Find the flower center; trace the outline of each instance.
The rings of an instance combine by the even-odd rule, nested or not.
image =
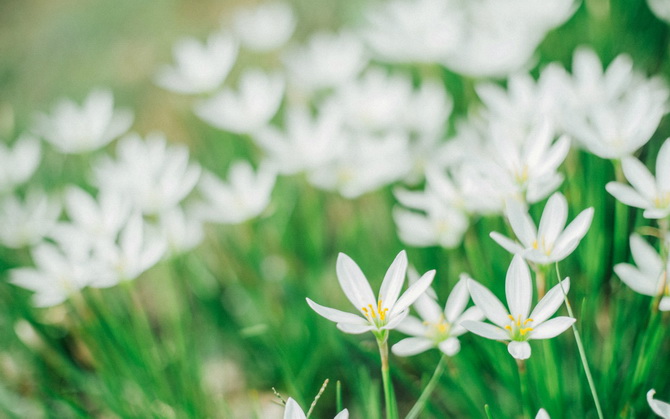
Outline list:
[[[544,236],[543,236],[538,240],[534,240],[532,244],[532,248],[536,250],[540,250],[541,249],[546,256],[550,256],[553,249],[553,246],[548,246],[546,242],[546,240]]]
[[[670,204],[670,192],[664,192],[664,193],[656,195],[657,196],[653,199],[653,203],[656,208],[665,208],[669,206]]]
[[[445,340],[449,337],[450,330],[451,328],[451,324],[445,320],[443,316],[441,316],[439,321],[434,323],[428,322],[424,322],[424,325],[428,326],[426,332],[426,337],[432,340],[437,343],[441,342]]]
[[[388,308],[383,308],[382,301],[381,298],[378,302],[377,307],[373,307],[372,303],[366,307],[362,307],[361,309],[365,316],[370,322],[379,327],[386,323],[386,317],[389,310]]]
[[[527,339],[526,334],[534,329],[532,327],[528,327],[528,323],[533,322],[533,319],[529,318],[522,321],[520,314],[516,319],[511,315],[509,315],[510,321],[511,319],[510,325],[506,325],[505,328],[509,333],[511,339],[517,341],[524,341]]]

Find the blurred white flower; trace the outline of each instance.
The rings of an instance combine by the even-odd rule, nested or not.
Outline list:
[[[11,148],[3,144],[0,144],[0,191],[8,191],[25,182],[33,175],[39,164],[42,154],[41,146],[38,140],[32,136],[22,135],[14,144]]]
[[[197,164],[189,162],[189,151],[184,145],[169,145],[163,133],[150,133],[144,141],[138,134],[132,134],[120,140],[117,146],[117,160],[104,156],[94,168],[95,182],[102,191],[108,191],[121,195],[145,214],[154,214],[170,209],[179,204],[192,190],[198,181],[201,170]]]
[[[254,137],[255,141],[266,151],[271,161],[276,164],[280,173],[291,174],[318,168],[334,158],[342,152],[342,147],[346,145],[346,141],[342,137],[342,119],[339,113],[323,107],[318,115],[312,116],[306,107],[296,106],[288,109],[285,115],[285,132],[281,132],[277,129],[270,126],[258,132]]]
[[[342,253],[338,254],[337,267],[337,275],[340,286],[349,300],[363,316],[342,311],[322,306],[307,298],[307,302],[312,309],[325,318],[337,323],[337,328],[346,333],[357,334],[371,331],[375,334],[396,328],[407,315],[411,304],[430,287],[435,275],[435,270],[429,271],[413,284],[400,296],[405,279],[407,267],[407,257],[405,251],[400,251],[387,271],[382,283],[377,300],[373,295],[369,282],[356,263],[348,256]]]
[[[266,126],[278,110],[284,94],[285,83],[282,75],[278,73],[268,74],[253,69],[245,71],[241,76],[237,92],[227,88],[209,99],[200,102],[193,108],[197,116],[207,123],[222,130],[240,134],[250,134]]]
[[[287,51],[283,58],[287,71],[289,81],[306,92],[312,92],[316,90],[335,87],[339,86],[355,78],[367,63],[368,58],[361,40],[350,32],[343,31],[336,34],[319,32],[311,36],[306,45]]]
[[[529,215],[525,205],[515,200],[508,200],[506,207],[506,215],[515,234],[520,244],[496,232],[492,232],[490,236],[499,244],[508,251],[529,261],[544,265],[560,261],[564,259],[574,251],[590,227],[594,211],[592,207],[585,209],[566,227],[568,212],[568,204],[566,199],[562,194],[557,192],[550,197],[543,211],[538,230]]]
[[[541,408],[538,412],[535,418],[536,419],[550,419],[550,417],[546,410],[543,408]]]
[[[462,40],[463,33],[463,15],[462,8],[455,1],[435,0],[421,0],[417,1],[399,0],[393,0],[368,11],[366,15],[367,23],[362,30],[363,36],[375,54],[385,61],[392,62],[405,62],[428,63],[439,62],[449,53],[456,48]]]
[[[237,40],[225,33],[215,33],[210,35],[205,45],[193,38],[185,38],[178,40],[173,49],[176,66],[164,66],[159,69],[155,77],[155,81],[159,86],[178,93],[193,94],[204,93],[212,91],[220,86],[228,75],[237,58],[238,48]]]
[[[250,50],[259,51],[267,51],[279,48],[286,43],[293,33],[296,25],[296,18],[289,4],[278,2],[272,3],[263,3],[253,7],[240,9],[235,12],[232,23],[233,31],[242,44]]]
[[[202,221],[190,211],[185,210],[180,207],[175,207],[159,214],[158,221],[158,227],[162,235],[165,237],[168,244],[168,249],[171,254],[178,254],[186,252],[194,248],[200,244],[204,238],[204,231]]]
[[[655,414],[664,419],[670,419],[670,404],[653,398],[656,392],[653,388],[647,392],[647,400],[650,407]]]
[[[453,108],[453,102],[442,83],[436,80],[429,79],[422,82],[420,86],[409,98],[402,116],[403,120],[403,126],[410,131],[416,133],[421,137],[435,138],[436,139],[445,131],[447,122]]]
[[[637,266],[625,263],[620,263],[614,266],[614,271],[621,280],[634,291],[643,295],[652,296],[662,295],[658,308],[662,311],[670,311],[670,286],[666,278],[667,267],[658,252],[639,235],[633,234],[630,238],[630,247],[633,260]]]
[[[42,191],[32,189],[27,192],[24,201],[20,200],[18,196],[10,195],[4,198],[0,204],[0,243],[6,247],[15,248],[20,248],[37,244],[53,229],[61,213],[61,205]]]
[[[203,196],[204,200],[197,208],[197,216],[204,220],[217,223],[232,224],[238,224],[260,215],[269,205],[272,191],[276,180],[276,170],[267,163],[262,163],[256,173],[248,161],[237,161],[232,164],[228,173],[228,181],[224,182],[210,172],[205,172],[199,185],[199,189]]]
[[[38,114],[35,119],[34,132],[43,138],[63,154],[77,154],[97,150],[128,131],[133,121],[133,116],[130,111],[123,109],[114,110],[114,99],[112,93],[107,90],[94,90],[88,96],[81,107],[71,100],[63,99],[54,107],[52,115]]]
[[[286,403],[283,419],[306,419],[306,416],[304,412],[293,398],[289,398]],[[349,419],[349,414],[347,409],[344,409],[333,418],[335,419]]]
[[[473,279],[468,279],[468,288],[475,304],[494,325],[478,321],[468,320],[464,321],[460,324],[471,332],[489,339],[505,341],[511,341],[508,345],[508,351],[514,358],[522,360],[531,357],[531,348],[528,341],[534,339],[547,339],[552,338],[563,332],[575,322],[574,318],[561,316],[548,320],[558,309],[564,301],[564,293],[569,292],[570,282],[568,277],[555,286],[539,301],[534,310],[530,312],[532,300],[533,288],[529,268],[521,256],[515,255],[508,270],[506,278],[506,296],[509,312],[503,305],[499,299],[485,287]]]
[[[463,274],[450,293],[445,308],[441,309],[437,302],[427,293],[422,294],[413,305],[421,319],[409,315],[400,323],[396,329],[413,337],[402,339],[392,347],[392,352],[399,356],[411,356],[425,351],[435,346],[448,356],[453,356],[460,351],[460,341],[456,338],[468,331],[459,324],[465,320],[482,320],[484,316],[480,309],[476,307],[465,308],[470,298],[467,286],[468,275]]]
[[[632,157],[627,157],[622,160],[622,167],[624,175],[632,187],[619,182],[609,182],[606,186],[607,191],[624,204],[634,207],[644,209],[643,216],[647,218],[656,219],[666,218],[670,213],[670,139],[667,139],[660,148],[656,162],[656,179],[650,172],[644,164]]]
[[[665,21],[666,23],[670,23],[670,1],[666,0],[647,0],[647,3],[652,12],[660,19]]]
[[[391,133],[382,137],[378,137],[360,134],[341,138],[345,145],[339,148],[340,154],[332,161],[310,172],[307,179],[314,185],[323,189],[336,191],[346,198],[355,198],[366,193],[377,189],[403,178],[411,168],[409,145],[406,135]]]
[[[65,197],[65,207],[67,214],[73,225],[85,232],[89,235],[92,240],[103,238],[107,239],[116,237],[116,236],[126,221],[132,209],[131,202],[125,197],[113,191],[104,190],[99,193],[97,199],[94,198],[80,188],[73,186],[66,188]]]

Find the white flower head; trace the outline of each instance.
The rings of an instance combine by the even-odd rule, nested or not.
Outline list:
[[[11,148],[0,143],[0,192],[4,191],[8,191],[25,182],[32,176],[38,167],[42,154],[41,145],[37,139],[28,135],[22,135],[14,144]]]
[[[607,191],[620,201],[629,206],[644,209],[643,217],[654,219],[666,218],[670,213],[670,139],[667,139],[660,148],[656,162],[656,178],[652,175],[645,165],[633,157],[627,157],[622,160],[623,173],[631,186],[618,182],[611,182],[606,185]]]
[[[427,293],[422,294],[413,305],[421,319],[409,315],[398,325],[397,330],[412,336],[404,339],[392,346],[393,353],[399,356],[411,356],[425,351],[431,348],[436,347],[448,356],[453,356],[460,351],[460,343],[457,337],[468,331],[460,325],[463,320],[482,320],[484,316],[480,309],[476,307],[465,308],[470,298],[467,286],[468,276],[463,274],[452,290],[443,309],[438,305],[437,301]]]
[[[655,414],[664,419],[670,419],[670,404],[653,398],[656,392],[653,388],[647,392],[647,400],[650,407]]]
[[[174,66],[164,66],[156,73],[155,82],[163,88],[179,93],[192,94],[204,93],[212,91],[220,86],[228,75],[237,58],[238,48],[237,41],[229,35],[221,32],[210,35],[205,45],[193,38],[185,38],[178,41],[174,47],[174,56],[176,62]]]
[[[575,322],[574,318],[561,316],[548,320],[558,309],[564,301],[564,293],[569,292],[570,282],[568,277],[560,283],[553,287],[538,303],[534,310],[530,311],[532,301],[533,287],[528,266],[521,256],[515,254],[507,273],[505,287],[509,312],[493,293],[472,278],[468,282],[468,287],[474,303],[483,311],[486,317],[492,324],[477,321],[467,320],[461,323],[468,331],[489,339],[504,341],[509,341],[508,352],[516,359],[524,360],[531,356],[531,348],[528,341],[535,339],[547,339],[552,338],[563,332]]]
[[[584,210],[566,227],[568,208],[567,201],[563,195],[557,192],[550,197],[544,209],[538,229],[530,217],[527,208],[520,202],[513,200],[507,201],[506,215],[520,244],[496,232],[492,232],[490,236],[499,244],[513,254],[519,254],[527,260],[541,265],[545,265],[563,260],[573,252],[587,232],[593,218],[594,211],[592,207]]]
[[[65,196],[65,209],[73,225],[85,232],[93,240],[100,238],[108,239],[116,236],[126,221],[132,210],[132,203],[120,194],[110,190],[102,190],[96,199],[77,187],[71,186],[66,189]]]
[[[286,403],[283,419],[306,419],[306,416],[303,410],[293,398],[289,398]],[[333,419],[349,419],[349,413],[347,409],[344,409],[336,415]]]
[[[35,119],[34,132],[46,140],[60,152],[66,154],[77,154],[97,150],[128,131],[133,121],[133,114],[127,110],[114,109],[114,99],[110,90],[94,90],[88,96],[81,107],[69,99],[62,99],[55,107],[51,116],[43,114],[38,114]]]
[[[357,334],[371,331],[377,335],[385,336],[386,331],[396,328],[407,315],[411,304],[428,289],[434,278],[435,274],[434,270],[429,271],[407,289],[401,297],[400,293],[404,283],[407,267],[407,257],[405,251],[400,251],[386,273],[379,292],[378,298],[375,298],[368,281],[356,263],[347,255],[340,253],[337,262],[337,275],[340,286],[349,300],[362,315],[354,314],[322,306],[307,298],[307,303],[319,314],[329,320],[337,323],[337,328],[346,333]]]
[[[633,234],[630,238],[630,247],[633,260],[637,266],[625,263],[620,263],[614,266],[614,271],[621,280],[634,291],[643,295],[652,296],[662,295],[659,305],[660,311],[670,311],[670,290],[668,282],[665,276],[667,268],[658,252],[639,235]]]
[[[202,222],[198,217],[194,215],[194,211],[185,210],[178,206],[159,214],[158,223],[159,234],[165,237],[168,244],[168,249],[171,254],[178,254],[186,252],[198,246],[204,240],[204,231]]]
[[[6,196],[0,203],[0,244],[12,248],[20,248],[37,244],[53,230],[61,213],[61,206],[59,202],[48,196],[45,192],[34,189],[30,189],[23,200],[14,195]]]
[[[232,25],[234,33],[243,45],[247,48],[254,51],[267,51],[277,49],[286,43],[294,32],[296,25],[296,18],[289,4],[278,2],[272,3],[264,3],[251,8],[245,8],[237,10],[234,15]]]
[[[207,123],[222,130],[240,134],[247,134],[252,133],[266,126],[279,109],[284,94],[285,84],[284,77],[280,73],[267,74],[255,69],[244,71],[240,78],[237,92],[227,88],[213,97],[196,104],[194,111],[197,116]]]

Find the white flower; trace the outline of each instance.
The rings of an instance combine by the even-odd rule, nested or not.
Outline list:
[[[107,190],[123,196],[130,201],[145,214],[155,214],[178,205],[192,190],[198,181],[201,170],[199,166],[189,162],[189,151],[184,145],[169,145],[163,133],[150,133],[144,141],[137,133],[127,136],[117,143],[117,160],[106,157],[102,158],[94,169],[95,181],[101,190]]]
[[[664,419],[670,419],[670,404],[659,400],[653,399],[656,392],[653,388],[647,392],[647,400],[650,407],[654,413]]]
[[[641,237],[636,234],[630,236],[630,247],[633,260],[637,266],[625,263],[620,263],[614,266],[614,270],[621,280],[633,290],[641,294],[651,296],[663,295],[658,306],[661,311],[670,311],[670,290],[668,282],[665,277],[667,269],[657,251]]]
[[[336,322],[338,329],[346,333],[358,334],[370,331],[374,333],[381,333],[396,328],[408,313],[410,305],[422,294],[427,290],[436,275],[434,270],[427,272],[417,281],[408,288],[401,297],[400,294],[405,278],[407,267],[407,257],[405,251],[400,251],[386,273],[380,289],[378,298],[374,297],[368,281],[356,263],[349,257],[341,252],[338,256],[337,265],[337,275],[340,286],[349,300],[362,315],[353,314],[322,306],[307,298],[307,304],[320,315],[331,321]]]
[[[237,93],[227,88],[209,99],[202,101],[195,106],[194,111],[199,118],[211,125],[220,129],[240,134],[252,133],[264,127],[276,113],[279,108],[283,97],[285,84],[283,77],[279,73],[268,74],[252,69],[244,72],[241,76]]]
[[[481,320],[484,316],[480,309],[476,307],[465,308],[470,298],[467,286],[468,276],[463,274],[449,295],[445,308],[441,309],[437,302],[427,293],[422,294],[415,302],[413,306],[418,313],[421,319],[409,315],[398,325],[397,330],[412,336],[404,339],[392,346],[393,353],[399,356],[411,356],[425,351],[435,346],[448,356],[453,356],[460,351],[460,341],[456,338],[468,331],[460,325],[463,320]]]
[[[186,252],[194,248],[200,244],[204,238],[204,232],[201,220],[190,212],[186,211],[180,207],[175,207],[160,214],[158,218],[158,227],[168,243],[168,249],[171,254],[178,254]]]
[[[236,11],[233,17],[232,27],[235,34],[243,45],[251,50],[258,51],[267,51],[279,48],[286,43],[293,33],[296,25],[296,19],[290,5],[285,3],[275,2],[277,3],[264,3],[251,8],[240,9]]]
[[[363,29],[363,36],[373,51],[383,60],[393,62],[411,62],[424,63],[439,62],[461,42],[463,29],[462,24],[463,13],[455,2],[440,0],[421,0],[417,1],[399,0],[394,0],[366,13],[367,24]]]
[[[175,67],[164,66],[156,73],[155,82],[163,88],[179,93],[192,94],[209,92],[219,87],[227,76],[236,60],[238,51],[237,41],[229,35],[222,33],[215,33],[209,36],[206,44],[202,44],[195,38],[183,38],[174,45]]]
[[[546,410],[543,408],[541,408],[538,412],[535,418],[536,419],[550,419],[550,417]]]
[[[509,312],[494,294],[475,280],[468,280],[468,287],[473,300],[476,305],[494,325],[482,322],[469,320],[464,321],[460,324],[471,332],[489,339],[505,341],[511,341],[508,345],[508,351],[514,358],[523,360],[529,358],[531,354],[531,348],[528,341],[534,339],[547,339],[552,338],[563,332],[575,322],[575,318],[567,317],[558,317],[548,320],[558,309],[564,301],[564,296],[563,292],[567,293],[570,286],[569,278],[564,279],[561,283],[553,287],[538,303],[534,310],[530,312],[533,290],[529,268],[521,256],[515,255],[508,270],[506,278],[506,297],[509,308]]]
[[[567,200],[561,193],[555,193],[549,199],[544,209],[538,229],[530,217],[525,205],[511,199],[507,203],[506,215],[520,244],[496,232],[492,232],[490,236],[499,244],[511,253],[519,254],[529,261],[544,265],[561,261],[573,252],[590,227],[594,211],[592,207],[584,210],[566,227],[568,208]]]
[[[445,130],[446,124],[453,107],[453,102],[442,83],[435,80],[427,80],[422,82],[418,90],[414,91],[406,105],[405,111],[403,115],[403,126],[407,129],[422,136],[431,139],[437,139],[442,135]]]
[[[59,203],[51,198],[42,191],[30,189],[23,202],[15,195],[6,196],[0,204],[0,243],[6,247],[19,248],[34,245],[41,241],[54,227],[61,213],[61,207]]]
[[[304,47],[291,49],[284,55],[283,60],[287,68],[288,77],[291,82],[306,92],[312,92],[316,90],[339,86],[355,78],[367,63],[368,58],[361,40],[352,33],[344,31],[336,34],[319,32],[311,36]]]
[[[92,240],[99,238],[114,238],[118,233],[129,216],[132,209],[131,202],[125,197],[112,191],[108,191],[104,190],[99,193],[97,200],[92,197],[81,189],[75,186],[71,186],[66,189],[65,198],[65,209],[70,219],[75,226],[88,234]]]
[[[292,107],[287,110],[285,118],[285,132],[281,132],[273,127],[268,127],[260,131],[254,136],[254,140],[267,152],[271,161],[276,164],[280,173],[285,174],[293,174],[318,168],[330,161],[343,151],[342,147],[347,144],[342,138],[342,120],[340,114],[327,109],[322,108],[318,115],[312,116],[306,107]]]
[[[238,161],[233,163],[228,174],[228,181],[224,182],[214,175],[208,172],[204,174],[199,185],[199,189],[205,200],[197,209],[199,217],[206,221],[228,224],[238,224],[260,215],[269,205],[272,191],[276,180],[276,172],[274,168],[266,163],[261,164],[255,174],[253,167],[246,161]]]
[[[663,20],[667,23],[670,23],[670,1],[666,0],[647,0],[647,4],[652,11],[658,18]]]
[[[27,181],[33,175],[39,164],[42,154],[40,143],[36,138],[25,135],[19,138],[11,148],[0,143],[0,191],[7,191]]]
[[[35,121],[34,132],[43,138],[62,153],[69,154],[83,153],[99,149],[126,132],[130,128],[133,118],[132,113],[127,110],[114,110],[114,101],[112,93],[107,90],[94,90],[88,96],[81,107],[71,100],[63,99],[55,106],[52,116],[38,114]]]
[[[293,398],[289,398],[286,403],[283,419],[306,419],[306,416],[304,412]],[[334,419],[349,419],[349,414],[346,408],[336,415]]]
[[[650,172],[644,164],[632,157],[627,157],[622,160],[622,167],[624,175],[633,187],[617,182],[611,182],[606,185],[606,190],[625,205],[644,209],[643,216],[647,218],[656,219],[666,218],[670,213],[670,139],[666,139],[659,151],[656,162],[656,179]]]

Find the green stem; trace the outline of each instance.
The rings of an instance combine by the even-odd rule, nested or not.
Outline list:
[[[591,372],[581,338],[575,322],[572,325],[573,334],[574,334],[581,362],[584,369],[588,384],[593,397],[599,419],[604,419],[604,417],[599,399]],[[558,263],[555,264],[558,283],[564,296],[564,301],[570,317],[575,318],[573,311],[565,290],[562,285],[560,272],[558,267]]]
[[[531,415],[530,402],[528,391],[528,378],[526,368],[525,361],[521,360],[517,360],[517,364],[519,375],[520,388],[522,401],[521,405],[523,410],[524,419],[531,419]]]
[[[435,369],[433,374],[431,378],[426,386],[422,392],[419,398],[408,414],[407,413],[406,419],[413,419],[417,418],[425,406],[426,402],[427,402],[438,383],[441,376],[445,368],[445,364],[447,359],[447,355],[443,354]]]
[[[387,419],[398,419],[399,417],[395,395],[392,382],[390,375],[390,371],[388,359],[388,333],[385,336],[376,338],[379,348],[381,360],[381,368],[385,399],[386,415]]]

